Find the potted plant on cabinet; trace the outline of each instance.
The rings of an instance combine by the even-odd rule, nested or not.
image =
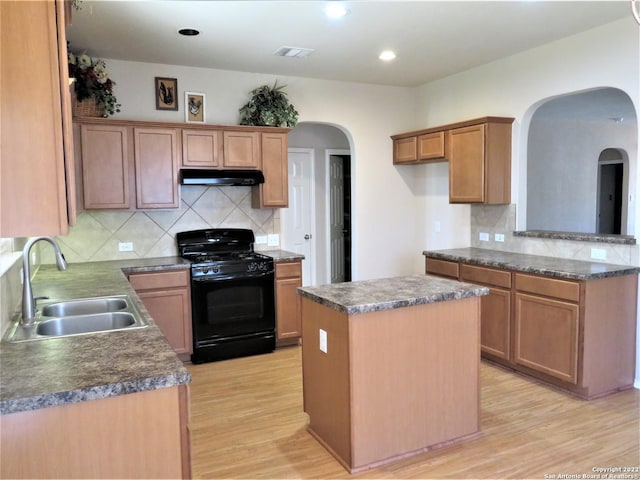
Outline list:
[[[277,86],[277,80],[272,87],[265,85],[258,87],[250,92],[251,98],[248,103],[239,109],[241,126],[242,125],[284,127],[293,127],[297,124],[298,113],[294,107],[288,100],[286,94],[283,90],[285,86]]]
[[[120,111],[121,106],[113,93],[114,82],[108,76],[104,60],[94,59],[86,54],[77,55],[69,51],[68,56],[69,78],[73,80],[75,96],[73,103],[74,116],[93,116],[106,117]]]

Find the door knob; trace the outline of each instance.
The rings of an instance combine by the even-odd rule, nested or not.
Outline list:
[[[313,237],[309,234],[305,234],[304,239],[307,240],[311,239]]]

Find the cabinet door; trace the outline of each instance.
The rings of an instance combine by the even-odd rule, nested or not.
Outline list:
[[[515,298],[514,362],[574,384],[577,383],[578,349],[579,327],[579,309],[578,305],[562,301],[525,294],[517,292]]]
[[[480,203],[484,202],[485,169],[484,165],[485,151],[485,124],[454,129],[449,131],[449,194],[451,203]]]
[[[393,164],[414,163],[417,161],[417,136],[399,139],[393,141]]]
[[[103,125],[89,125],[80,126],[80,136],[82,156],[82,168],[84,203],[84,209],[125,209],[131,207],[130,196],[130,164],[128,150],[128,131],[126,127]]]
[[[436,132],[420,135],[418,138],[418,160],[442,160],[446,158],[445,149],[445,131]]]
[[[64,235],[68,232],[67,195],[65,177],[65,162],[72,160],[71,144],[65,142],[63,131],[64,115],[68,114],[68,95],[61,94],[61,85],[68,85],[66,43],[64,39],[64,9],[55,2],[4,2],[0,3],[0,29],[2,36],[0,47],[0,110],[2,114],[0,125],[0,237],[24,237],[42,235]],[[57,13],[63,20],[57,24]]]
[[[262,133],[261,143],[262,159],[262,169],[265,179],[265,183],[258,186],[259,201],[257,206],[260,208],[284,208],[288,207],[288,157],[287,142],[288,138],[287,134],[274,134]]]
[[[218,131],[194,130],[182,130],[182,166],[190,168],[218,168],[220,164],[222,145],[222,132]]]
[[[135,165],[136,169],[136,207],[142,209],[165,208],[179,208],[179,195],[177,174],[179,165],[177,138],[177,130],[173,129],[149,128],[134,128]]]
[[[225,131],[223,134],[223,147],[224,153],[223,162],[223,166],[227,168],[246,169],[260,169],[260,132],[243,132]]]
[[[508,290],[490,287],[490,294],[481,298],[481,348],[482,352],[507,360],[510,360],[510,344],[511,292]]]
[[[301,311],[301,300],[296,291],[297,288],[302,286],[302,277],[301,262],[293,262],[289,263],[282,263],[276,264],[276,301],[277,341],[300,338],[302,334]]]
[[[184,288],[180,289],[154,290],[138,293],[146,308],[166,338],[176,354],[188,354],[192,353],[192,334],[190,308],[190,298],[188,289]]]

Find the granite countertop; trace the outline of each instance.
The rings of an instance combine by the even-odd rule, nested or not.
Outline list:
[[[192,377],[173,351],[127,280],[124,273],[172,269],[189,269],[189,263],[178,257],[70,264],[68,270],[60,272],[53,266],[41,266],[32,283],[34,296],[48,296],[53,300],[124,294],[128,294],[149,324],[148,328],[125,331],[108,332],[19,343],[2,343],[0,349],[0,414],[7,414],[109,397],[124,394],[170,387],[190,383]]]
[[[304,255],[284,250],[268,250],[266,251],[259,251],[257,252],[263,254],[273,258],[275,263],[289,262],[301,260],[305,259]]]
[[[482,266],[501,268],[527,273],[537,274],[554,277],[578,280],[588,280],[640,273],[640,267],[611,264],[523,254],[476,248],[460,248],[454,249],[427,251],[422,252],[426,257],[430,258],[460,262]]]
[[[489,294],[489,289],[485,287],[446,279],[428,275],[414,275],[407,276],[313,286],[297,288],[298,294],[335,310],[349,314],[357,314],[412,306],[485,295]]]

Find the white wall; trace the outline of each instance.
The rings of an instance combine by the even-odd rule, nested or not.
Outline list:
[[[417,202],[402,172],[392,165],[392,148],[391,135],[416,128],[415,119],[414,93],[412,89],[327,81],[289,77],[277,77],[278,83],[287,85],[286,92],[300,114],[299,121],[325,123],[339,126],[345,133],[351,146],[354,168],[353,211],[354,227],[353,271],[354,279],[365,279],[423,272],[421,257],[423,247],[420,232],[416,230]],[[142,120],[184,121],[184,90],[206,93],[206,123],[237,124],[239,108],[248,100],[250,91],[258,86],[275,82],[276,76],[177,66],[107,60],[109,74],[117,83],[115,93],[123,108],[118,118]],[[173,77],[178,78],[179,104],[180,110],[176,112],[155,111],[154,76]]]
[[[609,86],[621,89],[629,95],[638,113],[640,109],[639,63],[640,39],[638,25],[629,17],[489,64],[424,85],[418,89],[418,120],[423,128],[489,115],[514,117],[512,148],[512,202],[517,204],[517,227],[524,230],[526,223],[526,171],[527,131],[533,111],[547,99],[568,93]],[[433,222],[435,215],[456,215],[460,224],[468,224],[468,211],[441,204],[448,212],[423,205],[427,223]],[[638,182],[637,149],[630,153],[630,179],[634,185],[630,193],[635,199],[635,186]],[[457,240],[449,238],[443,242],[448,244]]]

